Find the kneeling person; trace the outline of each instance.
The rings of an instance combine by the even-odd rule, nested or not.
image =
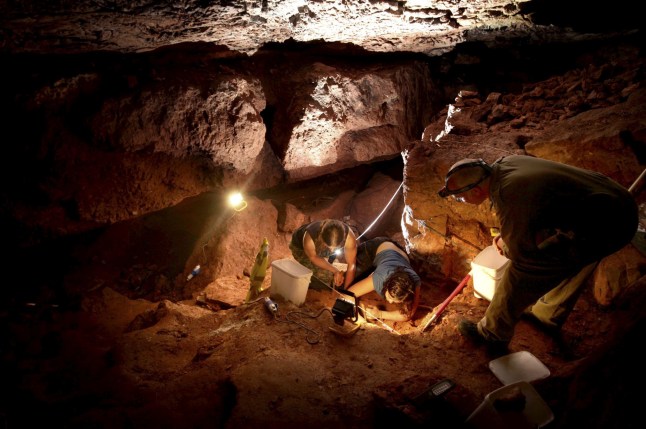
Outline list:
[[[360,279],[347,289],[357,297],[376,291],[383,298],[388,302],[394,304],[400,304],[400,309],[392,311],[383,311],[371,306],[359,306],[365,319],[376,318],[384,320],[405,321],[412,319],[419,303],[421,279],[412,268],[407,253],[388,237],[377,237],[359,244],[357,252],[357,272],[356,278]]]

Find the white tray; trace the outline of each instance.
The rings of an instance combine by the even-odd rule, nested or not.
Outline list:
[[[549,369],[531,353],[527,351],[521,351],[509,354],[496,359],[489,362],[489,368],[494,374],[503,384],[508,385],[520,381],[525,381],[529,382],[548,377],[550,373]]]

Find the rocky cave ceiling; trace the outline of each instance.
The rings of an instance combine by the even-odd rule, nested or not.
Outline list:
[[[639,25],[639,14],[634,13],[632,1],[623,0],[603,5],[578,0],[565,2],[556,0],[478,0],[414,1],[376,0],[341,1],[271,0],[250,1],[228,0],[188,0],[177,2],[166,2],[153,0],[123,1],[80,0],[76,1],[5,1],[0,2],[0,45],[3,53],[76,53],[96,51],[141,52],[184,43],[206,42],[227,51],[252,54],[268,43],[321,41],[351,44],[372,52],[412,52],[434,55],[443,54],[463,42],[505,43],[520,39],[543,43],[558,40],[576,40],[598,37],[599,33],[629,30]]]

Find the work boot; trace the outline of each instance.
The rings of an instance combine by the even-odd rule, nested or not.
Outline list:
[[[494,356],[501,356],[508,353],[508,342],[493,340],[489,340],[482,336],[478,331],[477,324],[465,319],[459,321],[457,328],[461,335],[469,340],[474,344],[480,346],[485,345],[487,354]]]

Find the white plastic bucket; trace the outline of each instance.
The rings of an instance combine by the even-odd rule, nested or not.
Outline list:
[[[270,293],[270,297],[280,296],[286,300],[288,300],[299,306],[303,304],[305,301],[312,273],[312,271],[295,260],[287,258],[278,260],[272,262],[271,286]]]
[[[471,263],[471,274],[473,279],[474,293],[476,297],[491,300],[495,292],[496,287],[509,263],[509,259],[499,254],[493,245],[487,247],[478,254]]]

